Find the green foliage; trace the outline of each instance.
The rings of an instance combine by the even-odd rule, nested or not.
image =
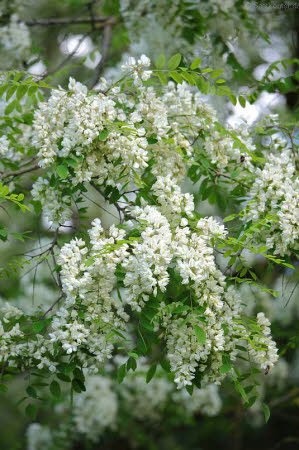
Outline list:
[[[24,199],[24,195],[23,193],[17,194],[10,194],[9,192],[9,188],[7,185],[3,185],[0,181],[0,202],[1,200],[5,200],[10,201],[19,207],[22,211],[23,212],[30,210],[27,206],[22,203],[23,199]]]

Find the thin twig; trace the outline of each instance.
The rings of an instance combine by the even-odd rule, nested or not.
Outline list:
[[[64,294],[61,294],[59,298],[51,305],[47,311],[43,314],[42,319],[46,318],[45,317],[56,305],[64,296]]]
[[[118,202],[113,202],[112,204],[114,205],[117,210],[119,214],[119,217],[121,224],[123,221],[121,214],[123,214],[123,216],[129,218],[129,219],[133,217],[132,216],[126,212],[126,208],[125,207],[121,207]],[[105,200],[106,202],[108,201],[109,203],[109,199],[96,184],[92,181],[90,181],[91,186],[93,186],[95,190],[97,190]]]
[[[108,24],[104,27],[103,38],[103,43],[102,47],[101,58],[99,62],[95,68],[93,78],[91,82],[90,88],[93,89],[94,87],[99,81],[101,73],[107,58],[111,41],[111,26],[112,25]]]
[[[285,403],[291,400],[299,394],[299,388],[294,387],[289,393],[288,393],[284,395],[269,402],[269,407],[273,408],[283,403]]]
[[[89,35],[91,33],[85,33],[79,40],[74,49],[71,53],[69,53],[67,57],[56,66],[56,68],[49,71],[47,71],[43,74],[42,75],[42,79],[43,79],[55,73],[61,69],[68,61],[70,61],[77,52],[84,41]]]
[[[86,194],[82,193],[82,196],[86,198],[86,199],[94,204],[104,211],[108,214],[109,214],[113,217],[117,219],[119,218],[117,216],[106,209],[101,205],[93,200],[94,199],[89,198]]]

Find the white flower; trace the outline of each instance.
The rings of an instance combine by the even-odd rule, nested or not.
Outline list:
[[[74,417],[75,426],[78,432],[85,434],[92,441],[97,441],[102,433],[107,429],[115,427],[118,409],[118,401],[109,378],[102,376],[93,376],[87,378],[86,387],[86,392],[84,392],[79,396],[75,397],[73,413]]]
[[[270,154],[262,170],[258,168],[255,174],[255,180],[249,194],[249,200],[246,206],[244,219],[247,221],[251,220],[255,223],[264,218],[267,225],[263,227],[262,233],[256,237],[257,240],[266,244],[269,249],[273,248],[274,254],[284,255],[289,253],[291,248],[298,249],[299,217],[299,183],[298,178],[295,178],[295,166],[290,151],[285,149],[279,154]]]

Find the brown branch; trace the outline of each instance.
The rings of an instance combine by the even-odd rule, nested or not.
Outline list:
[[[19,175],[33,171],[40,168],[41,167],[37,164],[27,167],[23,167],[25,168],[17,170],[13,171],[5,172],[2,173],[1,176],[2,179],[10,177],[15,177]]]
[[[283,403],[290,402],[288,401],[292,400],[299,395],[299,388],[294,387],[289,393],[288,393],[280,397],[273,400],[269,403],[269,407],[272,408],[278,406]]]
[[[25,23],[28,27],[41,26],[59,26],[68,25],[93,24],[97,24],[98,27],[104,27],[108,25],[114,25],[116,22],[116,18],[111,16],[112,17],[104,17],[82,18],[52,18],[29,20],[25,21],[21,20],[16,21],[19,23]],[[0,20],[0,24],[6,24],[8,20]]]
[[[59,298],[57,298],[55,302],[51,305],[47,311],[43,314],[42,319],[44,319],[47,314],[51,311],[52,311],[52,310],[56,305],[64,296],[64,294],[61,294]]]
[[[73,51],[61,62],[53,69],[44,73],[41,78],[44,79],[60,70],[68,61],[70,61],[77,52],[84,41],[89,35],[91,33],[85,33],[79,40]]]
[[[104,28],[103,39],[103,43],[101,55],[101,58],[95,69],[94,74],[94,76],[91,82],[90,88],[92,89],[98,82],[100,78],[101,73],[107,58],[111,41],[111,24],[107,24]]]
[[[87,5],[87,9],[88,9],[91,20],[91,24],[93,32],[95,29],[95,16],[93,8],[94,6],[94,0],[92,1]]]

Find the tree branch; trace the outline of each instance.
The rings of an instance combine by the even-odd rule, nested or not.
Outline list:
[[[103,39],[103,44],[102,49],[101,58],[95,69],[94,74],[94,76],[91,82],[90,88],[92,89],[98,83],[104,65],[106,61],[110,45],[111,39],[111,24],[107,24],[104,28]]]
[[[27,173],[35,170],[40,168],[41,167],[37,164],[27,167],[22,168],[24,169],[14,170],[16,171],[3,172],[1,176],[3,178],[1,179],[7,178],[12,176],[13,177]]]
[[[55,302],[49,307],[47,311],[43,314],[42,319],[44,319],[49,312],[52,311],[52,310],[64,296],[64,294],[61,294],[59,298],[57,298]]]
[[[114,25],[116,22],[116,18],[112,16],[110,17],[104,17],[82,18],[55,18],[39,19],[23,21],[24,20],[18,20],[17,23],[25,23],[28,27],[41,26],[59,26],[68,25],[93,24],[97,24],[98,27],[104,27],[108,25]],[[0,24],[6,24],[8,20],[0,20]]]

